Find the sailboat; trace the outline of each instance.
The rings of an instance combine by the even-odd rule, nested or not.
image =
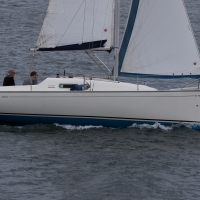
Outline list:
[[[100,51],[114,51],[115,57],[113,71],[108,72],[109,78],[104,79],[89,77],[60,76],[56,78],[48,78],[37,85],[0,87],[0,122],[12,124],[32,124],[43,123],[50,124],[54,123],[76,125],[90,125],[121,128],[130,126],[134,124],[150,124],[159,123],[165,125],[181,123],[200,123],[200,100],[199,79],[195,80],[196,86],[161,91],[151,87],[119,81],[117,77],[168,78],[198,78],[200,74],[200,55],[183,0],[132,0],[126,27],[122,41],[120,46],[119,39],[120,5],[120,0],[50,0],[46,16],[36,45],[32,50],[34,55],[38,51],[70,51],[85,52],[92,60],[99,59],[95,52]],[[104,63],[99,60],[102,65],[106,67]]]

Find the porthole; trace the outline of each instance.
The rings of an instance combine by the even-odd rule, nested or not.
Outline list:
[[[78,85],[76,84],[59,84],[59,88],[69,88],[70,89]]]

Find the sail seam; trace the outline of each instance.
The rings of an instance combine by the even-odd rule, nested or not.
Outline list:
[[[59,44],[63,38],[68,29],[77,15],[84,2],[84,0],[83,0],[82,4],[81,4],[73,18],[69,24],[63,35],[58,43],[57,47],[58,45],[59,47]]]

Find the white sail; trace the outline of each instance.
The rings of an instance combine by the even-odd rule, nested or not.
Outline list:
[[[114,35],[113,37],[114,21],[114,0],[50,0],[49,6],[47,12],[40,35],[39,36],[36,48],[40,50],[81,50],[95,48],[100,48],[104,50],[110,50],[113,45]]]
[[[158,75],[172,75],[176,76],[183,75],[193,75],[200,74],[200,57],[199,52],[193,33],[183,0],[133,0],[130,16],[134,16],[135,7],[138,6],[136,18],[134,19],[129,19],[125,35],[120,52],[120,63],[119,70],[122,75],[141,74],[145,75],[149,74]],[[135,21],[134,27],[131,27],[130,23]],[[131,36],[128,44],[127,40],[127,35]]]

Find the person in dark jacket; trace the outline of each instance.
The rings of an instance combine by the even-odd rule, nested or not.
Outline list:
[[[36,71],[32,71],[30,74],[30,77],[24,80],[23,85],[37,85],[37,81],[38,75]]]
[[[7,75],[4,79],[3,84],[3,86],[15,86],[14,75],[15,77],[15,71],[13,70],[9,70]]]

